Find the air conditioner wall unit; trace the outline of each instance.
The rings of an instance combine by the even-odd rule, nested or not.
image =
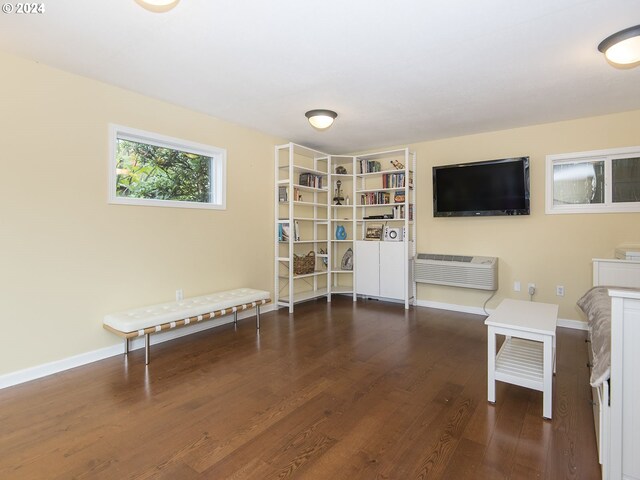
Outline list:
[[[414,266],[414,278],[415,282],[494,291],[498,289],[498,257],[492,257],[447,255],[431,254],[418,254]]]

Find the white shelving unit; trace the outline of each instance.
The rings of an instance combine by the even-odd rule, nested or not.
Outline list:
[[[415,256],[416,225],[412,218],[416,216],[414,178],[417,157],[406,148],[357,156],[331,155],[291,143],[275,147],[275,298],[277,305],[288,307],[291,313],[296,303],[324,296],[330,301],[333,294],[350,295],[356,302],[358,295],[376,296],[386,300],[403,301],[406,309],[415,300],[415,289],[412,272],[412,260]],[[375,260],[379,278],[387,279],[387,284],[379,282],[375,295],[370,290],[358,288],[358,261],[362,262],[364,273],[373,259],[357,254],[357,247],[366,237],[367,227],[374,223],[395,227],[404,227],[405,237],[401,242],[369,242],[367,251],[377,249]],[[311,249],[316,253],[316,267],[313,273],[296,276],[293,271],[294,255],[306,255]],[[300,185],[300,174],[307,174],[320,179],[317,186]],[[342,259],[351,248],[353,269],[342,269]],[[280,241],[281,225],[289,225],[292,233],[286,241]],[[336,231],[339,225],[346,229],[346,239],[336,239]],[[378,196],[388,203],[370,203],[364,198]],[[292,225],[298,224],[299,239],[294,238]],[[362,170],[362,165],[373,165],[376,171]],[[366,218],[391,214],[394,218]],[[340,181],[340,196],[336,190]]]
[[[329,295],[328,270],[323,262],[330,260],[329,235],[329,178],[328,173],[329,157],[324,153],[295,144],[290,143],[275,147],[275,263],[274,273],[275,299],[277,305],[288,307],[289,312],[293,312],[295,303]],[[296,275],[294,271],[294,255],[306,256],[311,250],[315,253],[315,267],[312,273]],[[303,176],[309,176],[309,184],[301,184]],[[282,232],[288,227],[289,233],[286,237]]]
[[[416,300],[416,290],[412,268],[416,252],[416,194],[415,187],[416,155],[407,148],[361,155],[354,158],[354,169],[356,205],[356,222],[360,231],[359,240],[356,244],[356,264],[366,262],[367,266],[361,269],[355,277],[356,294],[386,298],[397,301],[403,301],[406,309]],[[367,231],[376,224],[393,228],[403,228],[405,232],[403,242],[380,242],[377,249],[363,242],[367,239]],[[372,218],[370,217],[391,216],[391,218]],[[390,244],[399,243],[402,247]]]
[[[343,258],[350,248],[353,262],[355,260],[354,255],[357,226],[356,221],[356,208],[354,200],[355,195],[354,191],[355,183],[355,156],[331,155],[329,159],[329,184],[333,191],[330,197],[330,232],[331,236],[330,245],[330,260],[329,264],[330,274],[330,294],[344,294],[352,296],[354,302],[357,298],[354,287],[355,283],[354,277],[355,265],[349,270],[341,268]],[[337,239],[336,231],[339,226],[344,226],[348,237],[343,240]],[[337,194],[337,182],[340,182],[342,200],[336,200]],[[335,173],[344,169],[344,173]]]

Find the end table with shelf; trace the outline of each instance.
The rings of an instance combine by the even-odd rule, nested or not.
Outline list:
[[[485,321],[488,328],[488,401],[492,403],[496,402],[495,381],[501,381],[543,392],[543,418],[552,419],[552,387],[555,370],[556,331],[559,305],[509,299],[505,299]],[[496,355],[496,335],[504,335],[505,339],[500,349]]]

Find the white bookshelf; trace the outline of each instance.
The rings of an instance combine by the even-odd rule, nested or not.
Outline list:
[[[403,301],[406,309],[415,299],[415,288],[411,268],[415,252],[416,222],[410,218],[409,211],[416,219],[415,186],[416,155],[406,148],[357,156],[343,155],[330,155],[289,142],[275,147],[275,298],[277,305],[288,307],[291,313],[296,303],[325,296],[330,303],[332,294],[349,295],[356,301],[358,297],[358,265],[357,244],[365,239],[367,228],[376,223],[394,227],[404,227],[405,239],[378,251],[391,252],[399,258],[386,257],[380,264],[391,282],[400,282],[402,286],[390,290],[382,288],[381,292],[393,292],[392,297],[379,296],[386,300]],[[316,267],[313,273],[296,276],[293,271],[294,255],[306,255],[311,249],[316,253]],[[297,223],[299,240],[292,234],[283,242],[280,238],[281,225],[289,225],[291,233]],[[300,174],[309,174],[321,179],[317,186],[300,185]],[[388,196],[388,203],[364,204],[362,197],[368,195]],[[353,270],[341,270],[342,259],[351,248]],[[376,171],[361,171],[362,162],[376,162]],[[336,239],[336,229],[340,225],[346,229],[347,239]],[[405,183],[392,187],[384,184],[384,180],[396,182],[404,174]],[[365,217],[396,214],[397,218],[372,219]],[[342,200],[337,200],[336,186],[339,181]],[[399,192],[403,193],[403,201],[394,201]],[[280,196],[282,187],[287,191],[286,199]],[[361,256],[361,262],[366,263],[373,260]],[[393,165],[392,160],[402,163],[402,168]]]
[[[406,309],[415,302],[416,290],[412,269],[416,251],[416,189],[416,155],[407,148],[361,155],[354,157],[356,208],[356,222],[359,232],[359,237],[355,245],[357,250],[355,284],[356,295],[373,296],[403,302]],[[367,241],[367,230],[377,224],[392,228],[404,228],[405,235],[402,242],[379,242],[379,248]],[[358,272],[358,262],[367,264]],[[392,218],[369,218],[383,215]],[[400,243],[403,245],[391,245],[391,243]]]
[[[330,221],[328,199],[329,194],[328,155],[318,151],[292,143],[275,146],[275,257],[274,280],[276,305],[289,308],[289,312],[293,312],[295,303],[329,295],[329,273],[323,261],[329,259]],[[313,272],[304,274],[294,274],[294,256],[306,256],[311,250],[315,253],[315,267]],[[283,227],[288,227],[289,235],[283,239],[282,231]],[[308,176],[310,184],[302,183],[303,176]]]
[[[353,270],[342,270],[341,266],[344,255],[351,248],[352,266],[355,254],[355,239],[357,230],[355,196],[355,156],[331,155],[329,159],[329,173],[330,187],[333,192],[330,196],[330,223],[330,230],[331,238],[329,266],[330,272],[329,286],[330,290],[330,295],[334,294],[349,295],[356,301],[357,297],[355,292]],[[348,237],[343,240],[336,239],[336,231],[338,226],[344,226]],[[337,182],[341,183],[342,206],[337,204],[336,196]],[[344,169],[347,173],[336,173],[336,169]]]

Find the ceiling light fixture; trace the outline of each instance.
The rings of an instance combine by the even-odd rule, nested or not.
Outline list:
[[[332,125],[334,121],[337,116],[337,113],[331,110],[321,109],[315,109],[306,112],[305,115],[311,125],[315,128],[319,130],[324,130],[328,128]]]
[[[640,24],[632,27],[627,28],[612,35],[603,40],[598,46],[598,50],[604,54],[608,61],[616,65],[629,66],[640,62]]]
[[[158,13],[166,12],[172,9],[178,4],[180,0],[135,0],[139,5],[148,10],[153,12]]]

